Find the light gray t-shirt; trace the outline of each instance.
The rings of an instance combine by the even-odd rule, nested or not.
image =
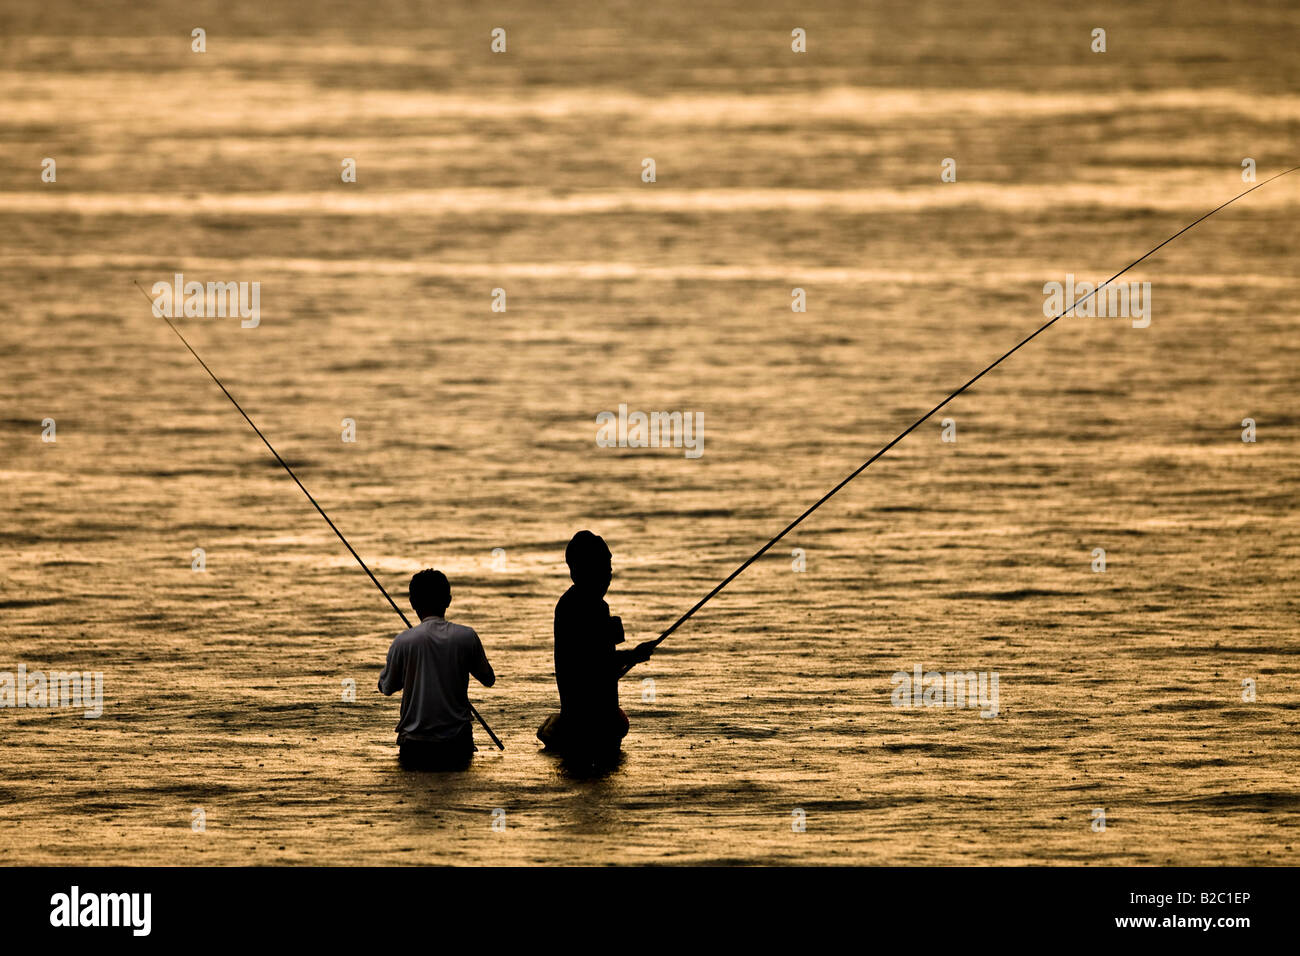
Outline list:
[[[397,636],[393,641],[378,682],[380,692],[387,695],[403,690],[397,733],[417,740],[434,741],[447,740],[462,732],[471,719],[467,693],[468,677],[471,673],[484,686],[492,686],[496,678],[474,629],[433,616]]]

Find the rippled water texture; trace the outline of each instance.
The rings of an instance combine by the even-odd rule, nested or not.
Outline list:
[[[616,555],[610,604],[638,640],[658,633],[780,528],[943,396],[1043,322],[1044,282],[1103,279],[1242,188],[1241,159],[1255,158],[1261,179],[1300,161],[1300,28],[1286,3],[1027,4],[839,3],[802,13],[782,4],[564,4],[565,11],[408,3],[17,4],[0,8],[0,669],[103,671],[105,713],[0,708],[0,861],[11,863],[1295,863],[1300,424],[1297,410],[1300,173],[1261,189],[1166,247],[1125,278],[1152,284],[1150,327],[1119,319],[1065,318],[890,452],[677,632],[621,685],[632,726],[621,767],[603,778],[572,779],[539,750],[532,731],[556,705],[549,632],[568,535],[586,526],[606,536]],[[472,697],[506,743],[457,776],[402,773],[392,744],[398,704],[372,690],[398,618],[137,289],[181,272],[190,280],[260,282],[260,326],[229,318],[180,319],[181,327],[400,602],[414,569],[442,567],[456,590],[450,616],[479,630],[500,680]],[[703,413],[705,452],[596,447],[596,414],[619,408]],[[999,711],[891,707],[892,673],[921,668],[999,673]],[[488,52],[494,26],[508,28],[508,53]],[[1108,29],[1108,53],[1088,51],[1093,27]],[[792,28],[808,30],[808,54],[790,53]],[[192,28],[206,28],[208,53],[189,52]],[[42,158],[57,160],[57,183],[40,182]],[[340,182],[343,158],[356,159],[357,183]],[[957,160],[957,182],[939,182],[944,158]]]

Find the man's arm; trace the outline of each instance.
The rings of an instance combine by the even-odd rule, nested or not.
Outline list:
[[[386,660],[386,664],[379,677],[378,684],[379,691],[389,697],[398,690],[402,689],[404,685],[403,663],[402,656],[398,651],[397,644],[395,640],[389,650]]]
[[[633,648],[626,650],[618,650],[613,652],[615,667],[615,675],[620,677],[633,666],[648,661],[655,648],[655,641],[645,641]]]
[[[495,674],[487,658],[481,642],[476,633],[471,630],[474,637],[475,652],[471,660],[469,671],[484,687],[492,687],[495,682]]]
[[[612,651],[614,674],[617,679],[633,666],[649,659],[655,647],[654,642],[644,642],[631,649]],[[593,627],[606,633],[613,647],[625,642],[625,634],[621,617],[609,615],[602,620],[593,623]]]

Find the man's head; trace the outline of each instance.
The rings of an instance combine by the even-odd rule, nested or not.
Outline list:
[[[418,572],[412,577],[409,587],[409,597],[412,608],[421,619],[431,616],[443,616],[451,601],[451,592],[448,580],[441,570],[426,569]]]
[[[612,555],[603,538],[584,529],[574,535],[566,548],[565,557],[574,584],[599,596],[604,596],[612,579]]]

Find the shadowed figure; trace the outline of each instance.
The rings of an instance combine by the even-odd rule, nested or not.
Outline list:
[[[584,529],[573,536],[566,549],[565,556],[573,583],[556,605],[554,621],[554,661],[561,711],[545,720],[537,734],[547,749],[563,754],[571,763],[615,763],[630,725],[626,714],[618,705],[618,680],[626,668],[649,659],[654,649],[654,642],[644,642],[631,650],[616,650],[624,640],[621,618],[611,615],[604,598],[612,579],[612,554],[602,538]]]
[[[452,598],[449,583],[442,571],[426,569],[413,576],[409,587],[411,605],[421,622],[394,638],[377,686],[385,696],[402,689],[400,718],[397,727],[400,760],[405,769],[422,770],[464,769],[475,751],[467,689],[471,673],[484,687],[492,687],[496,677],[474,629],[446,621],[444,616]]]

